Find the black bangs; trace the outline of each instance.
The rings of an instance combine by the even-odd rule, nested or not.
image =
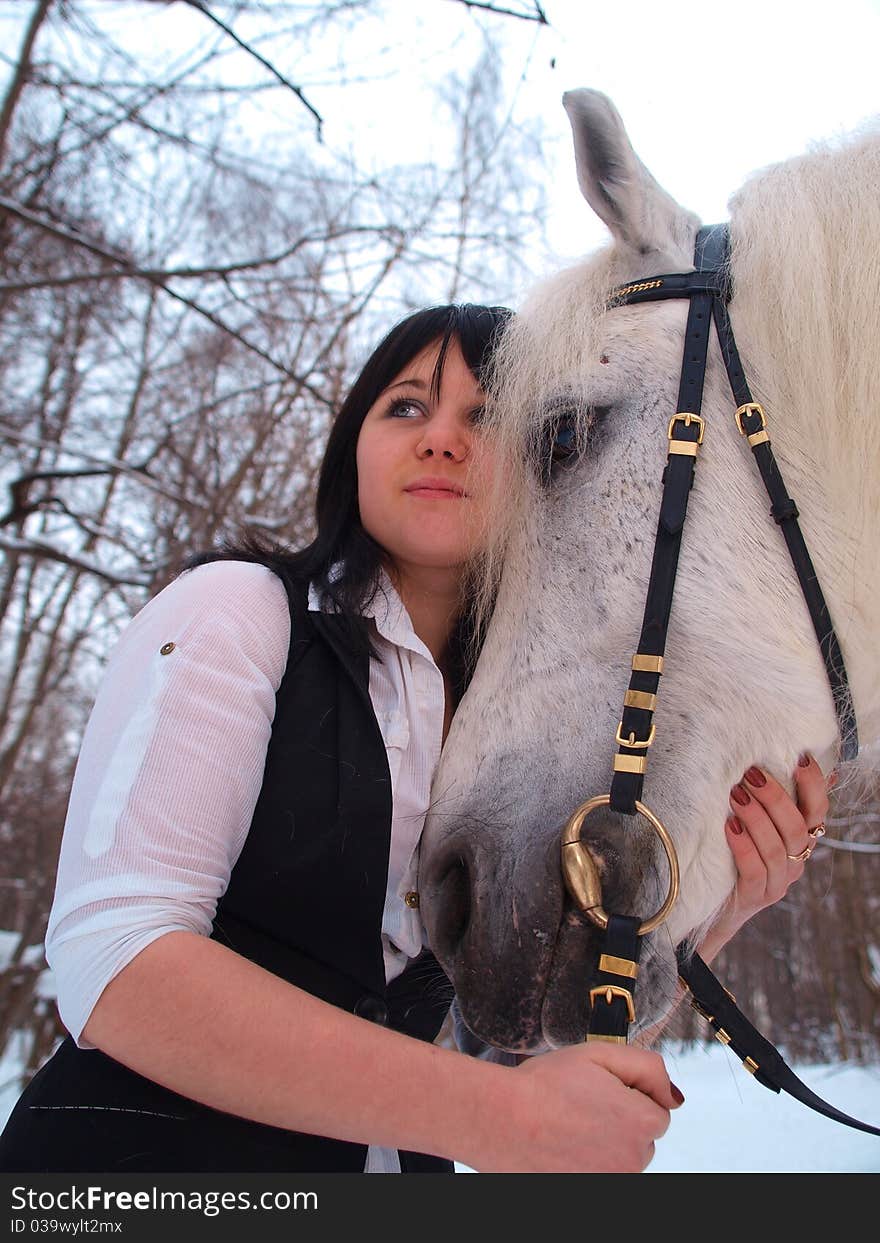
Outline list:
[[[512,314],[508,308],[483,306],[472,304],[458,304],[443,308],[437,308],[445,313],[446,322],[439,337],[440,345],[431,380],[431,394],[434,400],[438,400],[446,360],[450,346],[455,340],[459,343],[464,360],[481,387],[485,387],[485,378],[489,361],[499,336]],[[437,341],[435,336],[424,348]]]

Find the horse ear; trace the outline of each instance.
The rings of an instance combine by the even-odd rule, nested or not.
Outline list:
[[[642,254],[654,251],[676,255],[689,264],[699,219],[680,206],[655,180],[635,153],[618,112],[607,96],[596,90],[581,89],[563,94],[563,103],[572,125],[578,181],[584,196],[618,241]]]

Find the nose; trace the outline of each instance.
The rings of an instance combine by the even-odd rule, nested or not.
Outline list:
[[[460,462],[466,458],[470,448],[470,435],[462,420],[454,415],[438,411],[425,424],[424,431],[417,446],[417,454],[421,459],[435,456]]]

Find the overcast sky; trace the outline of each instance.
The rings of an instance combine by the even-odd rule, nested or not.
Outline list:
[[[542,116],[546,129],[545,150],[557,172],[552,178],[551,241],[559,257],[568,258],[593,248],[606,235],[577,190],[568,122],[560,101],[563,91],[587,85],[608,93],[620,111],[638,153],[664,187],[706,221],[726,218],[726,201],[751,171],[804,151],[811,142],[849,130],[880,113],[880,0],[670,0],[662,5],[655,0],[545,0],[549,29],[508,17],[481,18],[506,41],[507,96],[516,117]],[[356,49],[365,58],[382,50],[387,79],[364,88],[349,85],[338,107],[327,94],[326,141],[345,143],[353,123],[359,147],[372,146],[394,159],[435,142],[436,114],[429,87],[453,67],[470,63],[479,47],[477,24],[454,0],[396,0],[385,5],[386,20],[377,22],[372,46],[368,30],[359,32]],[[507,7],[528,11],[528,0],[508,0]]]
[[[880,0],[623,0],[543,0],[550,26],[479,12],[453,0],[381,0],[372,19],[358,21],[354,33],[335,22],[329,35],[311,46],[287,45],[277,66],[302,87],[323,116],[326,151],[357,150],[359,159],[384,164],[423,159],[450,142],[450,127],[442,124],[433,87],[476,62],[485,29],[504,41],[504,102],[514,118],[541,117],[545,129],[544,152],[550,163],[550,241],[556,256],[565,260],[593,249],[606,235],[577,190],[568,122],[560,101],[563,91],[587,85],[605,91],[618,107],[636,150],[661,184],[707,222],[725,218],[727,200],[751,171],[805,150],[810,142],[851,129],[880,112]],[[179,53],[186,43],[212,32],[205,19],[183,4],[151,5],[113,0],[79,0],[79,5],[129,46],[141,65]],[[300,127],[304,141],[313,142],[314,125],[287,91],[261,93],[252,123],[270,132]],[[14,49],[33,5],[25,0],[0,0],[0,37],[7,53]],[[217,10],[245,36],[266,34],[265,18],[253,25],[230,4],[218,0]],[[231,45],[223,66],[230,79],[263,71]],[[501,7],[533,11],[531,0],[494,0]],[[545,261],[535,256],[536,276]]]
[[[558,168],[552,197],[551,241],[562,257],[579,254],[604,238],[604,231],[581,198],[575,181],[569,126],[560,102],[562,91],[588,85],[606,92],[616,104],[638,153],[664,187],[706,221],[726,218],[726,201],[751,171],[805,150],[810,142],[845,131],[880,113],[880,3],[876,0],[676,0],[661,4],[654,0],[549,0],[543,5],[552,27],[548,31],[506,18],[505,38],[510,41],[509,73],[525,72],[525,82],[510,82],[519,115],[540,114],[546,122],[547,149]],[[434,11],[450,25],[449,0],[407,7]]]

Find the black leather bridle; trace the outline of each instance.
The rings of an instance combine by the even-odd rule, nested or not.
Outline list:
[[[798,522],[798,511],[785,486],[771,446],[765,411],[753,398],[744,375],[727,310],[731,295],[729,268],[729,230],[725,224],[700,228],[695,243],[694,272],[658,275],[613,289],[608,308],[673,298],[690,300],[677,409],[667,426],[668,445],[659,520],[642,626],[617,736],[610,793],[590,799],[571,814],[562,838],[563,872],[569,889],[582,911],[604,930],[596,985],[590,992],[591,1006],[587,1039],[625,1043],[629,1023],[635,1018],[634,995],[641,937],[662,922],[677,896],[678,874],[674,848],[662,825],[641,800],[648,753],[655,737],[654,718],[683,530],[705,424],[701,412],[710,331],[713,320],[736,406],[736,425],[748,441],[771,501],[770,513],[785,538],[823,656],[839,724],[841,758],[854,760],[859,750],[855,713],[841,649]],[[647,921],[603,911],[598,872],[579,833],[585,818],[598,807],[606,805],[625,815],[647,817],[665,848],[670,871],[669,895],[660,910]],[[802,1083],[771,1044],[751,1025],[700,957],[680,947],[677,956],[679,976],[695,1009],[709,1022],[721,1042],[730,1046],[758,1081],[777,1093],[782,1089],[825,1116],[878,1136],[880,1130],[835,1110]]]

